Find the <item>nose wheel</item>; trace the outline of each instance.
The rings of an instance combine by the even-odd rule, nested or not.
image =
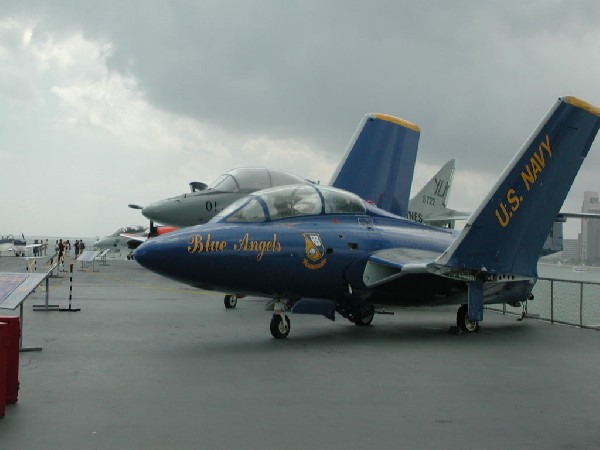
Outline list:
[[[286,314],[280,313],[275,313],[272,317],[270,324],[270,330],[273,337],[277,339],[282,339],[286,338],[289,334],[290,330],[290,321]]]

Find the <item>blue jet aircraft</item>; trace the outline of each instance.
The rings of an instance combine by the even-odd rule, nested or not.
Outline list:
[[[273,311],[270,328],[274,338],[286,338],[291,328],[286,312],[324,315],[333,321],[336,312],[358,325],[370,325],[375,311],[374,305],[413,306],[459,305],[456,324],[464,332],[476,332],[483,317],[483,305],[505,303],[516,305],[529,298],[537,278],[537,261],[548,233],[600,126],[600,109],[574,97],[562,97],[554,106],[504,171],[494,186],[460,232],[432,227],[397,216],[372,206],[354,194],[339,189],[307,185],[281,187],[257,192],[229,206],[207,224],[184,229],[147,241],[136,250],[135,258],[142,265],[160,274],[200,288],[268,297]]]

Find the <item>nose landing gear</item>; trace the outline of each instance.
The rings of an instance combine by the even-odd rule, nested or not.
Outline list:
[[[277,313],[277,312],[273,314],[270,324],[270,330],[273,337],[277,339],[282,339],[286,338],[289,334],[290,330],[290,321],[288,317],[283,313]]]

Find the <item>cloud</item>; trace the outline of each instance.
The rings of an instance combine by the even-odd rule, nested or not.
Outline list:
[[[216,126],[163,110],[149,103],[134,77],[110,69],[106,63],[113,53],[113,45],[105,41],[89,41],[80,32],[59,36],[37,32],[35,27],[11,22],[12,34],[26,36],[21,46],[3,47],[2,52],[6,59],[16,61],[10,69],[21,75],[22,83],[35,87],[36,95],[16,96],[23,105],[12,109],[9,118],[15,125],[16,145],[0,154],[1,160],[14,160],[17,165],[30,166],[32,161],[41,159],[47,171],[41,173],[37,183],[49,186],[51,192],[78,192],[69,196],[67,203],[77,210],[94,209],[92,214],[76,215],[61,232],[54,223],[48,231],[35,229],[35,233],[81,235],[81,230],[89,229],[94,235],[131,221],[133,216],[142,221],[138,213],[127,210],[126,205],[133,201],[144,203],[182,192],[191,180],[211,181],[224,171],[243,165],[265,165],[286,170],[302,168],[301,175],[316,178],[328,176],[333,168],[326,154],[297,141],[271,138],[265,135],[233,134]],[[35,217],[52,214],[52,203],[40,207],[23,209],[26,214],[19,216],[21,222],[35,223]],[[22,184],[23,195],[34,202],[40,194],[33,184]],[[10,81],[10,71],[6,68],[0,72],[0,79],[5,79],[8,93],[16,85]],[[37,125],[38,136],[30,135],[25,139],[18,131]],[[23,229],[23,225],[12,219],[14,228]],[[19,183],[14,173],[9,182]],[[12,227],[9,220],[5,226]]]
[[[433,172],[451,157],[457,159],[457,171],[449,205],[472,210],[553,103],[560,95],[575,95],[600,104],[599,72],[600,4],[593,1],[547,1],[487,3],[396,2],[376,1],[362,4],[342,2],[241,2],[83,2],[26,0],[8,3],[0,24],[0,98],[5,106],[0,136],[1,148],[21,164],[25,159],[43,161],[42,185],[67,165],[70,178],[60,190],[75,183],[92,196],[81,204],[92,204],[102,194],[112,203],[103,206],[109,213],[94,215],[90,224],[78,217],[72,227],[100,230],[112,219],[111,230],[137,216],[120,206],[134,201],[142,203],[184,191],[190,180],[212,181],[222,171],[244,164],[264,164],[294,171],[300,175],[327,181],[362,115],[372,112],[388,113],[417,123],[422,130],[414,188],[420,188],[420,172]],[[597,167],[593,148],[567,201],[569,209],[580,208],[582,190],[595,190]],[[13,176],[8,180],[34,199],[36,191]]]

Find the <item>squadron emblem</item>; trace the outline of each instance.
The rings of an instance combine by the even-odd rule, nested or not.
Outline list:
[[[306,258],[303,259],[303,265],[309,269],[314,270],[321,268],[325,265],[326,261],[324,257],[325,253],[325,248],[319,234],[315,233],[303,233],[305,241],[305,248]]]

